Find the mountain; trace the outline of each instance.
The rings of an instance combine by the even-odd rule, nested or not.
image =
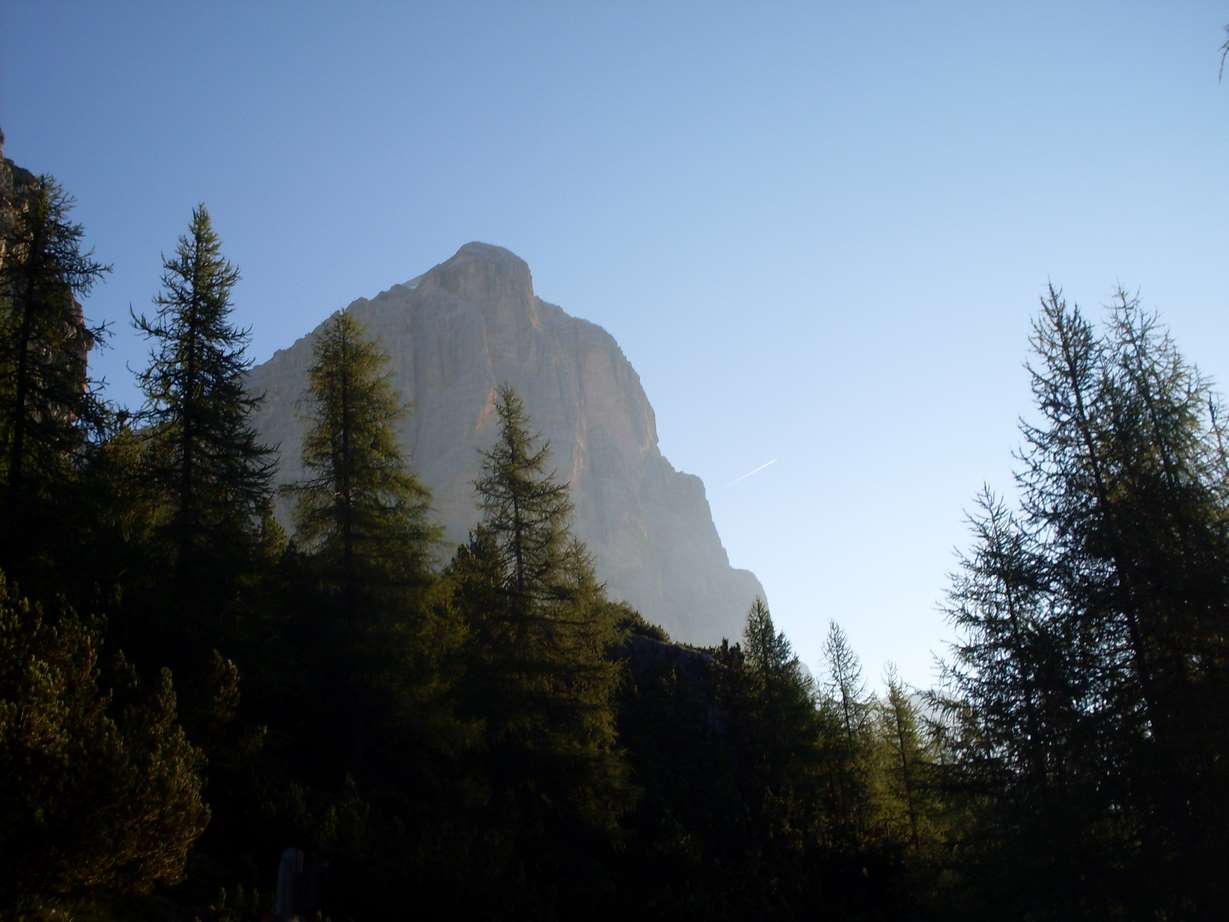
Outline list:
[[[700,478],[676,471],[659,451],[654,413],[634,369],[608,332],[536,297],[528,264],[506,249],[472,242],[423,275],[347,307],[389,354],[395,383],[413,409],[401,432],[402,444],[416,472],[433,492],[436,518],[444,524],[450,547],[462,541],[479,516],[472,484],[480,469],[479,449],[489,447],[495,436],[494,404],[497,387],[507,381],[520,393],[538,431],[551,443],[553,466],[570,484],[576,509],[573,532],[589,546],[612,598],[624,599],[680,640],[706,644],[739,637],[748,607],[764,591],[752,572],[732,568],[717,533]],[[299,452],[305,426],[297,413],[312,352],[311,334],[250,371],[249,390],[265,396],[254,422],[264,441],[281,447],[280,483],[294,482],[303,475]]]

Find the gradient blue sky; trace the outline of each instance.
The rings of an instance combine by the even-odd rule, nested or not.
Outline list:
[[[114,348],[97,360],[117,400],[136,401],[127,365],[141,366],[145,349],[125,325],[129,304],[148,311],[160,268],[197,201],[204,200],[243,279],[236,292],[238,321],[253,326],[253,356],[261,361],[346,303],[417,275],[474,238],[510,247],[530,263],[539,295],[610,329],[636,367],[655,407],[663,451],[677,467],[704,477],[720,533],[735,565],[754,569],[766,586],[774,616],[806,663],[816,669],[828,618],[844,624],[874,681],[889,658],[918,686],[931,682],[931,655],[950,633],[937,609],[964,533],[963,511],[983,483],[1010,490],[1017,417],[1030,411],[1025,372],[1027,328],[1047,279],[1094,311],[1121,281],[1162,313],[1187,355],[1223,382],[1229,379],[1229,88],[1216,80],[1228,4],[1222,2],[952,3],[68,3],[9,0],[0,5],[0,116],[8,156],[34,171],[53,173],[74,195],[91,244],[116,270],[86,303],[91,318],[116,322]],[[774,457],[777,463],[730,487],[730,481]]]

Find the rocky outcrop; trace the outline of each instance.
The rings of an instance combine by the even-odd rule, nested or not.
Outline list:
[[[424,275],[347,307],[389,354],[395,383],[413,408],[400,437],[415,470],[433,492],[435,510],[451,545],[463,540],[478,516],[472,484],[480,469],[479,449],[490,445],[495,435],[494,399],[498,386],[507,381],[520,393],[539,433],[551,443],[554,466],[571,487],[576,510],[574,532],[589,546],[612,598],[625,600],[678,638],[698,644],[739,636],[747,608],[762,588],[751,572],[731,568],[715,528],[701,479],[676,471],[659,452],[654,414],[635,371],[607,331],[536,297],[528,265],[506,249],[473,242]],[[280,482],[293,482],[303,474],[299,457],[304,425],[296,411],[311,358],[310,334],[250,372],[250,390],[266,397],[255,418],[261,437],[281,450]]]
[[[4,156],[5,136],[0,129],[0,268],[4,263],[8,242],[21,205],[21,198],[34,183],[36,178],[32,174]]]

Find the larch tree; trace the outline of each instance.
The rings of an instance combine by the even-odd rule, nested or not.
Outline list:
[[[409,412],[390,379],[387,355],[365,335],[362,324],[346,311],[335,313],[317,334],[302,413],[307,426],[302,458],[307,477],[287,490],[295,500],[295,539],[308,554],[325,599],[313,633],[314,660],[328,693],[317,712],[337,721],[331,732],[351,738],[348,767],[360,782],[397,778],[423,792],[438,787],[451,769],[454,755],[469,746],[473,727],[455,717],[456,664],[464,635],[460,617],[442,596],[431,568],[441,531],[430,519],[430,494],[411,470],[398,444],[398,424]]]
[[[887,821],[902,828],[893,829],[893,834],[907,841],[915,854],[921,851],[929,829],[933,806],[933,785],[930,775],[931,759],[921,721],[916,708],[894,664],[888,664],[886,675],[887,693],[879,708],[879,734],[887,756],[886,774],[888,799],[895,807]]]
[[[75,202],[52,178],[42,175],[18,190],[12,202],[3,203],[11,213],[0,247],[0,479],[3,483],[7,537],[21,538],[3,549],[10,565],[40,548],[39,529],[47,524],[45,502],[52,491],[63,491],[65,474],[71,469],[90,432],[103,428],[106,414],[87,369],[88,354],[105,334],[104,328],[89,326],[76,299],[87,294],[110,269],[82,250],[83,227],[67,217]]]
[[[1025,429],[1024,469],[1020,475],[1024,512],[1046,537],[1053,596],[1067,635],[1080,637],[1090,656],[1080,673],[1097,677],[1095,702],[1079,725],[1084,736],[1096,740],[1100,771],[1119,779],[1101,810],[1125,823],[1110,872],[1158,912],[1187,913],[1214,905],[1218,875],[1206,873],[1195,856],[1215,852],[1217,799],[1210,790],[1224,777],[1225,722],[1211,702],[1224,700],[1225,627],[1229,601],[1229,523],[1224,460],[1217,448],[1217,397],[1132,297],[1118,291],[1106,334],[1099,336],[1081,313],[1050,288],[1035,328],[1032,377],[1042,421]],[[1147,876],[1130,871],[1147,865]]]
[[[836,622],[832,621],[822,649],[828,677],[820,699],[821,749],[826,766],[828,814],[830,818],[832,843],[838,848],[858,850],[868,846],[873,817],[872,783],[873,779],[873,701],[865,686],[861,664],[844,631]]]
[[[751,679],[753,692],[759,703],[762,759],[770,775],[768,784],[779,791],[793,784],[804,786],[814,778],[818,725],[813,685],[784,632],[777,631],[767,605],[757,597],[748,613],[742,644],[745,667]]]
[[[342,599],[347,619],[354,623],[364,605],[373,605],[391,592],[424,584],[439,531],[429,520],[430,493],[410,470],[397,442],[397,426],[409,412],[392,383],[386,354],[365,336],[361,323],[346,311],[335,313],[318,334],[308,375],[308,392],[302,413],[309,427],[303,445],[303,463],[309,477],[289,490],[295,498],[296,537],[323,564],[330,583]]]
[[[871,712],[869,698],[863,677],[861,664],[844,631],[837,622],[831,621],[824,645],[823,652],[829,675],[827,689],[830,697],[839,709],[840,725],[847,742],[851,749],[856,747],[859,736],[865,732]]]
[[[583,857],[590,843],[609,837],[627,800],[623,761],[616,746],[614,700],[619,667],[606,655],[614,640],[616,607],[607,602],[586,550],[568,533],[572,508],[567,487],[546,470],[549,446],[538,443],[521,399],[506,385],[495,402],[500,427],[494,446],[483,454],[483,473],[475,484],[485,519],[450,567],[460,603],[469,621],[471,642],[471,708],[484,723],[498,813],[528,848],[538,849],[553,841],[536,866],[546,882]]]
[[[737,771],[748,822],[748,857],[754,866],[748,869],[762,890],[758,897],[764,907],[797,907],[805,890],[807,848],[812,847],[820,799],[819,742],[820,727],[813,687],[784,632],[777,630],[767,605],[757,597],[749,610],[743,634],[741,670],[746,674],[739,697],[726,698],[739,748]]]
[[[1018,522],[999,505],[983,502],[974,549],[954,582],[950,614],[960,636],[948,664],[948,714],[963,716],[965,733],[952,769],[986,799],[980,830],[990,830],[988,866],[1023,884],[1030,904],[1021,911],[1104,915],[1127,911],[1176,917],[1202,917],[1223,901],[1223,885],[1204,857],[1224,851],[1226,821],[1223,791],[1226,760],[1226,627],[1229,608],[1229,485],[1218,397],[1133,297],[1119,291],[1104,335],[1050,287],[1034,326],[1030,370],[1039,419],[1023,425]]]
[[[153,299],[157,309],[153,317],[133,316],[135,328],[153,343],[148,367],[137,375],[146,399],[142,414],[151,442],[149,474],[168,498],[170,545],[180,591],[193,591],[228,582],[220,567],[234,566],[232,554],[249,552],[262,509],[268,500],[275,461],[273,450],[259,442],[250,417],[261,400],[244,389],[244,375],[252,363],[246,354],[250,332],[232,325],[232,291],[240,272],[222,256],[221,243],[203,203],[194,209],[187,234],[180,237],[174,255],[163,258],[162,289]]]
[[[495,445],[484,454],[483,476],[475,483],[486,525],[495,536],[506,577],[506,590],[517,607],[527,615],[537,603],[547,601],[559,586],[571,537],[568,530],[573,509],[567,485],[546,472],[550,444],[537,445],[521,398],[507,385],[500,390],[496,406],[500,427]],[[524,618],[522,630],[530,621]]]

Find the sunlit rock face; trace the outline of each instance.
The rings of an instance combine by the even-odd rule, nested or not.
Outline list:
[[[535,296],[528,264],[503,248],[473,242],[424,275],[347,307],[389,355],[395,383],[414,410],[401,429],[401,442],[416,472],[433,492],[435,516],[445,526],[449,553],[479,519],[473,486],[482,462],[478,451],[494,442],[497,425],[494,409],[496,389],[506,381],[520,393],[539,433],[550,442],[553,466],[570,485],[576,510],[573,530],[589,547],[612,598],[624,599],[680,640],[701,644],[739,637],[747,608],[763,590],[753,573],[732,568],[715,528],[700,478],[676,471],[659,451],[654,414],[635,371],[607,331]],[[311,352],[311,334],[250,372],[250,390],[266,396],[255,420],[262,437],[281,450],[280,482],[291,483],[303,476],[300,454],[304,426],[296,406],[303,396]]]

